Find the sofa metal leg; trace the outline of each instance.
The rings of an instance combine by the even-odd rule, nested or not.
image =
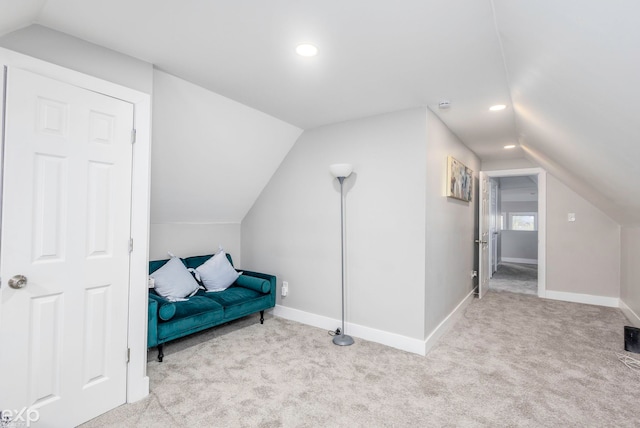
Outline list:
[[[157,348],[158,348],[158,357],[157,357],[159,362],[162,362],[163,360],[164,355],[163,350],[163,344],[159,344]]]
[[[261,310],[260,313],[260,323],[263,324],[264,322],[264,310]]]

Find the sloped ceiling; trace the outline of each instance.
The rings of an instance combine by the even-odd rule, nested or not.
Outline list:
[[[520,142],[534,159],[621,223],[640,223],[640,79],[640,3],[632,1],[525,1],[495,0],[497,25],[504,53]]]
[[[483,160],[527,156],[553,173],[622,224],[640,224],[640,97],[640,3],[633,0],[452,0],[444,1],[408,0],[393,2],[358,0],[342,1],[272,0],[203,1],[131,0],[63,0],[0,0],[0,12],[19,4],[16,10],[0,16],[0,32],[37,23],[153,63],[170,73],[304,129],[365,116],[419,106],[428,106]],[[295,56],[296,44],[310,41],[319,47],[319,55],[311,59]],[[508,109],[498,113],[488,112],[489,105],[504,103]],[[451,108],[441,111],[437,104],[444,99],[451,101]],[[515,150],[503,150],[504,144],[520,144]]]

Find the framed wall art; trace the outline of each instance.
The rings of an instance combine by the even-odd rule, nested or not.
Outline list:
[[[473,171],[456,159],[448,155],[447,161],[448,165],[447,172],[447,195],[445,196],[468,202],[472,200],[473,188]]]

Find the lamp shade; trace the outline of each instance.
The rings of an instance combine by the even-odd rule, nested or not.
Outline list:
[[[351,164],[341,163],[339,164],[333,164],[329,166],[330,171],[333,176],[337,178],[338,177],[347,177],[351,174],[353,170],[353,166]]]

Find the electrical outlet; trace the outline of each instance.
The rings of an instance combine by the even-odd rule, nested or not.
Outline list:
[[[289,285],[287,281],[283,281],[282,283],[281,292],[281,296],[283,297],[287,296],[288,292],[288,285]]]

